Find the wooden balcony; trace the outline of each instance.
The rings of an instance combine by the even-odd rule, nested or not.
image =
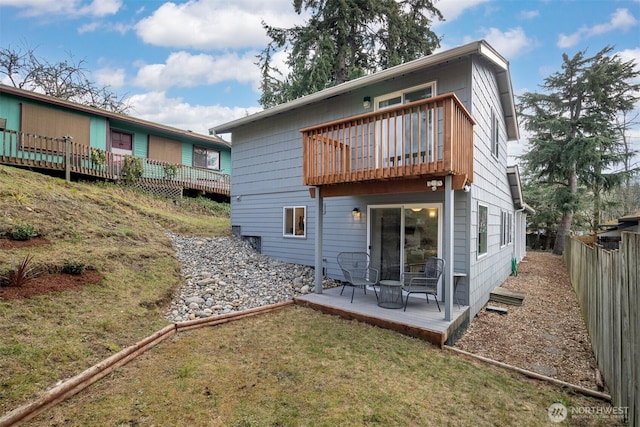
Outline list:
[[[403,180],[403,189],[424,188],[425,184],[421,178],[427,179],[452,175],[455,189],[459,189],[473,180],[473,127],[475,122],[455,94],[451,93],[303,129],[303,183],[309,186],[348,186],[351,190],[339,191],[333,195],[351,194],[358,192],[353,184],[365,185],[372,189],[383,182]],[[405,185],[412,180],[417,185]],[[399,185],[393,185],[397,191]]]
[[[0,164],[31,167],[41,169],[62,171],[78,175],[116,181],[127,181],[127,162],[134,157],[115,154],[62,138],[54,138],[3,129],[0,133]],[[185,189],[230,196],[230,178],[228,174],[145,158],[136,158],[142,163],[142,173],[135,181],[140,186],[148,186]]]

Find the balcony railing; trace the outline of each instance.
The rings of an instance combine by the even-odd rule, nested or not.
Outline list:
[[[303,134],[303,181],[305,185],[316,186],[395,179],[450,175],[465,176],[469,183],[473,177],[473,125],[476,123],[454,93],[439,96],[319,125],[300,130]]]
[[[61,171],[116,181],[124,180],[126,173],[125,164],[128,156],[116,154],[75,142],[70,139],[47,137],[3,129],[0,133],[0,163]],[[138,158],[142,161],[143,173],[136,181],[157,186],[178,187],[226,195],[230,195],[230,178],[228,174],[144,158]]]

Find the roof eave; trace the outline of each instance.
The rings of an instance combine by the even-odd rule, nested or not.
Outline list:
[[[120,120],[129,123],[142,126],[175,135],[183,136],[204,142],[221,145],[231,148],[231,144],[220,137],[198,134],[188,130],[184,130],[161,124],[105,110],[42,94],[35,92],[6,85],[0,83],[0,93],[4,93],[70,109],[100,116],[115,120]]]

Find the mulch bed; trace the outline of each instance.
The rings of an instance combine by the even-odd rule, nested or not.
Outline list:
[[[19,287],[10,286],[4,287],[0,287],[0,300],[12,300],[28,298],[38,295],[55,293],[70,290],[78,290],[87,284],[94,284],[99,282],[103,279],[103,275],[94,270],[86,270],[81,274],[77,275],[60,273],[45,273],[32,278]],[[22,241],[7,239],[0,239],[0,250],[8,250],[28,247],[32,247],[52,244],[48,239],[40,237]]]
[[[48,239],[40,237],[36,237],[28,240],[20,240],[4,239],[0,239],[0,249],[8,250],[29,247],[45,245],[52,244]]]
[[[79,275],[66,274],[62,273],[50,274],[46,274],[32,279],[20,287],[0,287],[0,300],[11,300],[29,298],[33,296],[80,289],[87,284],[94,284],[99,282],[104,278],[101,274],[95,271],[87,270]]]
[[[501,287],[506,289],[525,293],[525,298],[520,306],[491,301],[486,305],[495,306],[507,310],[508,314],[500,314],[483,308],[472,321],[467,331],[454,346],[466,351],[590,389],[602,390],[596,372],[597,367],[590,340],[575,293],[572,287],[562,257],[543,252],[530,251],[519,265],[517,276],[510,276]]]

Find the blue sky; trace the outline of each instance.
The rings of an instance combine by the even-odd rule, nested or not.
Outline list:
[[[256,55],[266,46],[268,40],[261,26],[262,19],[273,26],[289,26],[302,22],[304,18],[295,14],[290,0],[193,0],[189,1],[133,0],[0,0],[0,47],[33,48],[37,56],[50,62],[68,59],[84,60],[92,80],[129,99],[133,116],[205,134],[209,128],[259,110],[258,93],[259,72],[254,64]],[[584,49],[591,55],[610,44],[624,60],[634,59],[640,63],[640,0],[440,0],[435,3],[447,21],[434,24],[433,30],[442,37],[442,49],[448,49],[474,40],[485,39],[497,49],[510,63],[514,93],[537,91],[544,78],[560,68],[563,52],[571,56]],[[510,144],[509,153],[513,156],[520,154],[526,147],[526,134],[522,133],[521,142]],[[640,132],[635,132],[633,138],[640,149]]]

